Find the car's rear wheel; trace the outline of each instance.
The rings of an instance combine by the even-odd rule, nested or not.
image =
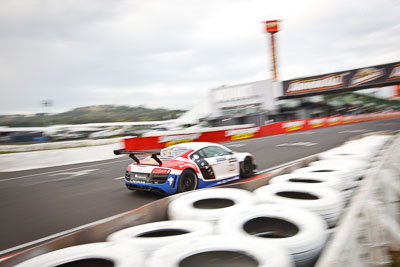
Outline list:
[[[178,183],[178,187],[177,191],[178,193],[183,192],[189,191],[193,190],[197,188],[197,184],[198,182],[196,173],[193,170],[189,169],[185,169],[180,176]]]
[[[246,157],[243,162],[240,163],[240,177],[242,178],[246,178],[250,177],[253,173],[254,168],[252,160],[250,157]]]

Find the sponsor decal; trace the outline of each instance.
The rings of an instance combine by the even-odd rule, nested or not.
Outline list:
[[[191,142],[197,139],[201,136],[201,133],[196,133],[194,134],[177,135],[167,136],[160,136],[158,142],[161,143],[166,143],[167,148],[169,146],[171,146],[177,144]]]
[[[310,126],[311,128],[315,128],[322,127],[324,125],[325,119],[321,118],[322,119],[314,119],[309,121]]]
[[[132,180],[133,183],[143,183],[143,184],[147,182],[144,180]]]
[[[355,86],[371,81],[383,76],[385,73],[383,68],[379,69],[375,68],[363,68],[365,69],[358,70],[354,76],[353,77],[350,83],[350,86]]]
[[[303,128],[305,123],[305,121],[303,120],[299,121],[296,121],[283,123],[282,126],[287,132],[295,131]]]
[[[355,116],[346,116],[343,118],[343,122],[346,123],[350,123],[354,121],[355,120]]]
[[[307,80],[296,80],[290,83],[287,91],[286,94],[305,92],[310,91],[328,89],[340,87],[344,85],[345,83],[345,76],[349,74],[349,72],[345,72],[347,73],[338,74],[334,74],[321,77]]]
[[[227,137],[231,136],[231,140],[235,140],[246,139],[254,137],[257,132],[259,131],[259,127],[255,127],[251,128],[241,129],[234,130],[230,130],[226,131],[225,136]]]
[[[174,178],[170,177],[169,177],[167,181],[168,181],[170,186],[172,186],[172,184],[174,180]]]
[[[329,118],[327,121],[328,125],[330,126],[340,124],[340,117],[332,117],[334,118]]]
[[[396,64],[390,74],[388,78],[388,80],[393,80],[400,79],[400,64]]]

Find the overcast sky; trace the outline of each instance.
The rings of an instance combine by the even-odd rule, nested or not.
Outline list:
[[[269,40],[260,21],[282,19],[281,32],[277,33],[278,74],[280,79],[285,79],[393,62],[400,60],[400,0],[175,0],[0,0],[0,114],[42,112],[41,100],[51,99],[54,103],[47,111],[57,112],[84,106],[105,104],[188,109],[207,95],[210,89],[225,84],[234,84],[271,78]]]

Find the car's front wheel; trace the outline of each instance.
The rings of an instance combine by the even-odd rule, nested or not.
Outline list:
[[[197,188],[197,184],[198,182],[196,173],[193,170],[189,169],[185,169],[180,176],[178,183],[178,187],[177,191],[178,193],[183,192],[189,191],[193,190]]]
[[[250,157],[246,157],[243,162],[240,163],[240,177],[242,178],[246,178],[250,177],[253,173],[254,169],[254,166],[251,158]]]

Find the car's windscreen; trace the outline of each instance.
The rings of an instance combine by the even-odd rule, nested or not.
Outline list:
[[[175,147],[171,147],[163,149],[160,152],[160,156],[161,160],[173,160],[177,158],[182,155],[191,150],[192,149],[182,146],[173,146]]]

